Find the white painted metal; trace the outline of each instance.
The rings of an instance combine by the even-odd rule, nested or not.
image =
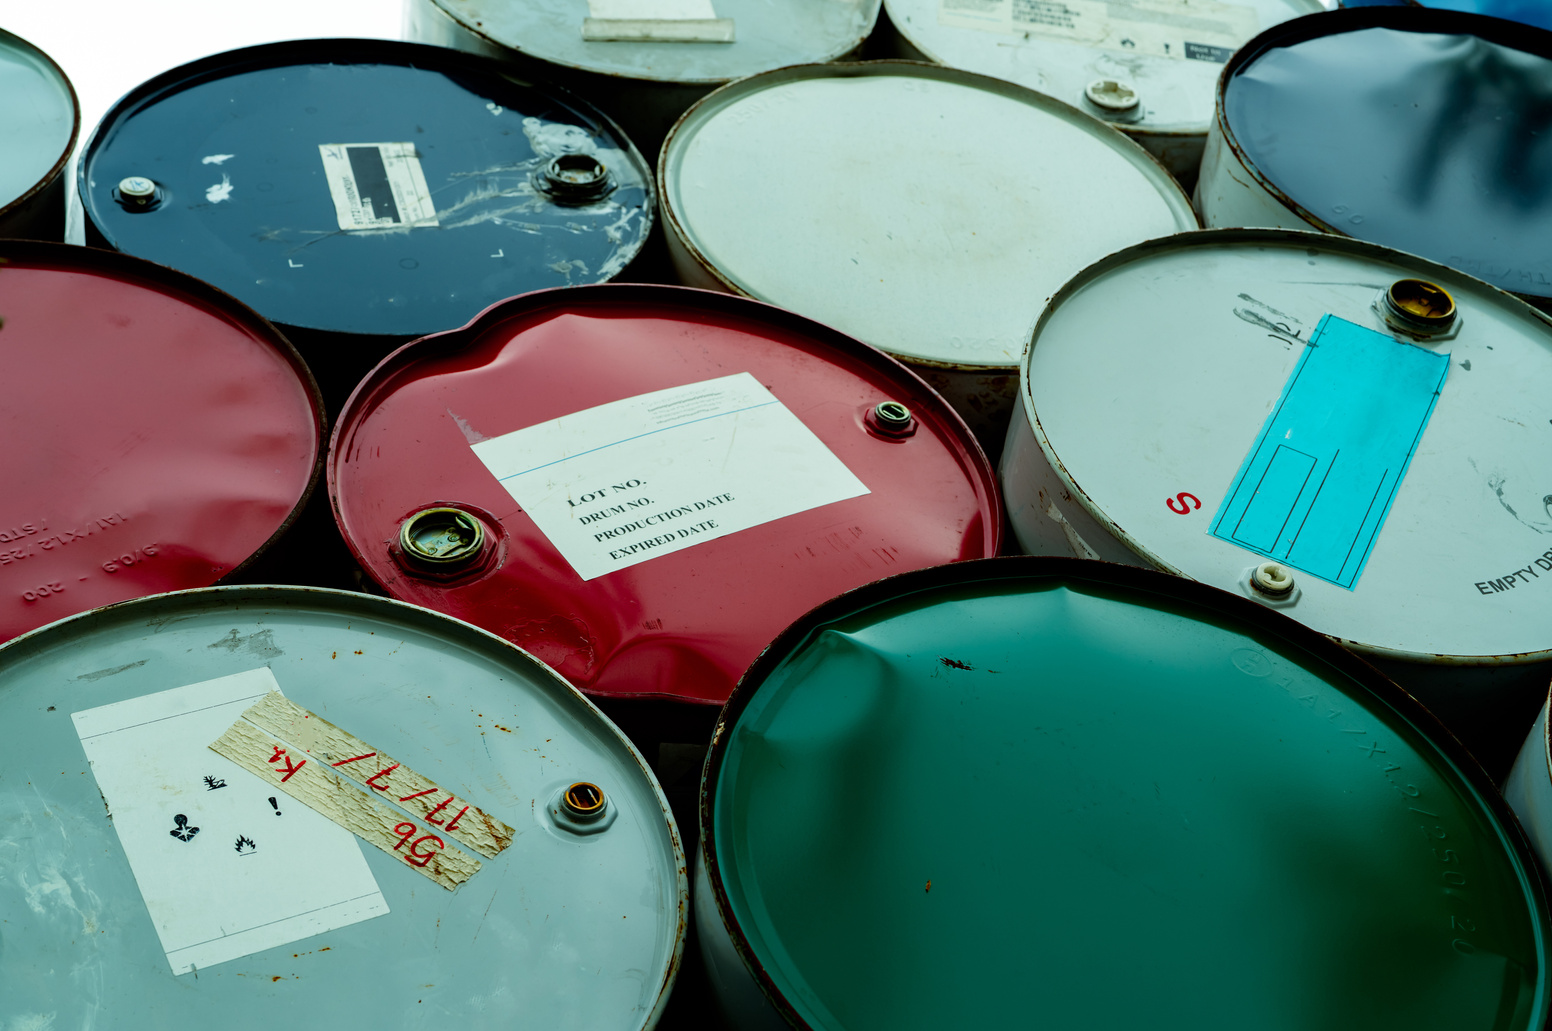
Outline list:
[[[1326,313],[1393,335],[1373,307],[1378,292],[1399,278],[1418,277],[1445,286],[1460,307],[1458,334],[1424,347],[1451,354],[1446,384],[1363,575],[1352,591],[1301,575],[1302,598],[1285,611],[1322,632],[1357,644],[1372,653],[1402,658],[1552,656],[1552,571],[1512,590],[1482,592],[1475,586],[1531,564],[1552,546],[1552,519],[1545,496],[1552,481],[1552,447],[1540,384],[1552,379],[1552,331],[1534,310],[1501,291],[1429,261],[1370,245],[1313,234],[1224,230],[1153,242],[1103,260],[1066,286],[1036,327],[1026,360],[1022,419],[1012,428],[1002,472],[1015,531],[1028,551],[1075,553],[1050,511],[1053,506],[1102,557],[1165,568],[1232,591],[1260,557],[1206,534],[1208,524],[1298,359],[1311,328]],[[1183,517],[1165,504],[1184,490],[1203,504]]]
[[[404,0],[404,38],[483,53],[517,62],[526,72],[569,87],[609,112],[644,153],[651,155],[680,113],[716,86],[741,77],[789,65],[836,60],[855,51],[872,31],[882,0],[712,0],[715,16],[734,22],[733,43],[605,41],[583,39],[583,24],[600,0]],[[662,0],[644,0],[643,10],[659,9],[672,17],[676,4]]]
[[[1544,872],[1552,872],[1552,751],[1548,742],[1548,724],[1549,706],[1544,704],[1519,753],[1504,787],[1504,796],[1523,827],[1541,863]]]
[[[1226,54],[1259,32],[1291,18],[1325,9],[1320,0],[1124,0],[1021,4],[1003,0],[971,4],[961,0],[885,0],[895,53],[994,76],[1049,94],[1098,117],[1107,117],[1161,160],[1177,177],[1194,177],[1213,112],[1214,88]],[[1136,110],[1110,113],[1085,96],[1088,85],[1100,79],[1121,79],[1140,95]],[[1214,46],[1213,51],[1195,49],[1195,59],[1185,57],[1184,42]]]
[[[1199,174],[1193,192],[1193,204],[1206,227],[1256,227],[1293,229],[1309,231],[1331,231],[1326,224],[1304,217],[1273,194],[1260,174],[1249,166],[1243,154],[1226,140],[1225,116],[1221,104],[1207,134]]]
[[[999,441],[1012,407],[1019,358],[1031,325],[1050,295],[1078,269],[1121,246],[1197,226],[1186,196],[1157,163],[1118,133],[1062,103],[997,79],[901,61],[786,69],[737,82],[704,99],[679,122],[660,156],[658,176],[671,254],[682,282],[753,296],[825,322],[905,361],[935,384],[984,439]]]
[[[1209,526],[1319,319],[1327,314],[1394,336],[1374,307],[1380,291],[1398,279],[1416,277],[1440,284],[1453,295],[1460,312],[1455,332],[1424,347],[1450,354],[1449,375],[1361,577],[1352,591],[1295,570],[1297,596],[1271,605],[1377,662],[1468,737],[1451,708],[1544,691],[1552,662],[1552,512],[1552,435],[1541,384],[1552,381],[1552,336],[1544,316],[1502,291],[1424,259],[1339,237],[1272,230],[1218,230],[1150,242],[1100,261],[1063,288],[1036,326],[1025,360],[1021,410],[1010,427],[1000,471],[1012,527],[1024,551],[1072,555],[1160,568],[1264,601],[1246,582],[1263,556],[1209,535]]]

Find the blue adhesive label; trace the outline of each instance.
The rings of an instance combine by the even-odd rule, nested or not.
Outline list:
[[[1449,354],[1434,353],[1328,314],[1323,316],[1214,518],[1210,534],[1350,590],[1357,582],[1434,408],[1448,370]]]

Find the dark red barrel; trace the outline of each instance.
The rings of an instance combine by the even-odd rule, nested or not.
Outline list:
[[[392,595],[466,619],[526,648],[592,695],[722,704],[742,671],[782,627],[818,602],[889,573],[996,553],[1000,537],[1000,505],[991,468],[961,419],[916,376],[882,353],[808,319],[750,300],[685,288],[606,285],[535,293],[494,305],[463,329],[410,343],[389,357],[356,390],[336,427],[326,468],[336,517],[361,566]]]
[[[317,386],[294,349],[272,326],[233,298],[197,280],[141,259],[63,244],[5,241],[0,243],[0,350],[6,369],[0,392],[0,641],[77,612],[125,599],[222,582],[247,567],[295,518],[320,473],[324,426]]]

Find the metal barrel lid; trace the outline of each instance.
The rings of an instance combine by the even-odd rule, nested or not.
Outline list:
[[[54,243],[0,241],[0,343],[11,371],[0,384],[0,418],[5,446],[0,478],[0,640],[99,605],[176,589],[209,586],[244,569],[293,525],[321,472],[326,428],[318,388],[295,350],[271,325],[229,296],[189,276],[127,255]]]
[[[1453,677],[1449,691],[1417,686],[1435,703],[1520,736],[1552,663],[1551,450],[1539,384],[1552,380],[1552,330],[1530,306],[1471,277],[1421,258],[1339,237],[1274,230],[1214,230],[1142,244],[1096,263],[1061,290],[1033,332],[1025,366],[1022,413],[1010,432],[1001,472],[1013,527],[1023,547],[1150,565],[1253,598],[1380,661],[1399,679]],[[1145,330],[1135,318],[1140,297],[1148,299]],[[1475,734],[1449,717],[1457,733]]]
[[[1337,6],[1344,8],[1378,6],[1407,6],[1449,10],[1480,14],[1522,23],[1545,29],[1552,29],[1552,10],[1540,0],[1430,0],[1425,5],[1412,0],[1341,0]]]
[[[1206,131],[1212,120],[1215,84],[1222,67],[1236,49],[1259,32],[1291,18],[1325,9],[1320,0],[1246,0],[1202,3],[1195,0],[1148,0],[1118,4],[1084,0],[1065,0],[1059,5],[998,0],[972,4],[951,0],[885,0],[890,22],[910,47],[929,60],[1006,79],[1060,99],[1140,140],[1175,173],[1194,176]]]
[[[903,574],[837,598],[799,620],[752,666],[729,701],[702,780],[702,857],[716,906],[700,937],[729,935],[769,1003],[795,1027],[865,1029],[1019,1025],[1038,1012],[1041,1025],[1066,1028],[1540,1028],[1547,1017],[1547,910],[1542,884],[1515,820],[1481,771],[1427,712],[1363,662],[1278,614],[1205,586],[1139,569],[1073,560],[1005,558]]]
[[[106,1020],[164,1027],[417,1026],[429,1019],[468,1028],[553,1027],[642,1029],[654,1026],[675,978],[685,932],[687,883],[682,847],[660,790],[639,755],[608,721],[546,666],[474,627],[420,608],[364,595],[302,588],[228,587],[172,594],[109,606],[42,629],[0,648],[0,736],[8,758],[0,789],[0,937],[0,1014],[15,1027],[85,1027]]]
[[[1306,227],[1346,235],[1441,261],[1518,295],[1552,298],[1552,262],[1544,243],[1552,229],[1552,181],[1540,171],[1552,157],[1552,137],[1545,132],[1547,98],[1552,96],[1552,33],[1486,16],[1435,10],[1373,7],[1329,12],[1270,29],[1245,46],[1226,67],[1219,87],[1217,128],[1240,171]],[[1205,168],[1198,196],[1208,225],[1247,224],[1215,212]]]
[[[516,79],[495,62],[434,47],[379,40],[312,40],[251,47],[207,58],[170,70],[132,91],[110,112],[88,143],[78,179],[89,229],[109,246],[181,268],[231,292],[277,323],[312,331],[405,339],[457,327],[497,300],[536,288],[598,282],[618,274],[642,246],[654,215],[650,170],[628,140],[596,108],[562,90]]]
[[[0,235],[62,238],[64,230],[64,189],[59,184],[79,131],[80,112],[73,86],[61,68],[45,53],[16,35],[0,30],[0,138],[6,142],[0,149]]]
[[[742,671],[785,623],[825,598],[898,569],[996,554],[1000,538],[1000,506],[992,470],[962,422],[925,384],[890,359],[841,334],[789,312],[722,294],[671,287],[614,284],[532,294],[494,306],[463,330],[411,343],[390,357],[362,383],[335,428],[326,473],[337,520],[364,571],[392,595],[468,619],[532,652],[586,692],[611,697],[651,697],[720,706]]]
[[[614,78],[653,83],[714,85],[783,66],[834,60],[857,50],[872,31],[881,0],[788,0],[780,5],[753,0],[543,0],[517,5],[495,0],[410,0],[407,21],[412,27],[430,13],[448,20],[484,44],[489,51]]]
[[[1096,120],[1045,96],[990,77],[917,63],[889,61],[783,69],[733,83],[704,99],[677,124],[659,158],[658,176],[665,220],[683,281],[742,293],[816,318],[909,363],[938,368],[1014,372],[1030,325],[1051,293],[1081,267],[1121,246],[1199,225],[1180,186],[1144,151]]]

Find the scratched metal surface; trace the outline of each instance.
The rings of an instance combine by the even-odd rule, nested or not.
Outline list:
[[[276,323],[315,331],[407,338],[460,326],[494,301],[533,289],[607,281],[640,250],[651,226],[654,202],[650,171],[626,138],[583,100],[510,77],[492,62],[443,49],[389,41],[318,40],[265,45],[207,58],[162,74],[136,89],[110,111],[82,152],[78,183],[86,213],[88,239],[196,274],[235,295]],[[319,150],[321,144],[412,142],[436,210],[437,226],[342,232]],[[566,153],[593,154],[610,169],[616,189],[596,204],[560,206],[534,188],[531,176],[549,158]],[[148,175],[167,192],[154,212],[126,212],[112,197],[118,182],[129,175]]]
[[[60,244],[0,240],[0,355],[17,374],[3,378],[0,393],[0,641],[77,612],[124,599],[220,582],[259,553],[291,522],[319,476],[326,427],[316,387],[297,353],[273,327],[227,296],[188,276],[129,256]]]
[[[1541,1029],[1548,1013],[1548,912],[1534,857],[1491,783],[1413,700],[1351,655],[1281,615],[1210,587],[1136,568],[1073,560],[1006,558],[901,574],[835,599],[793,624],[747,673],[726,708],[701,790],[704,831],[697,873],[696,920],[719,994],[747,1029],[782,1025],[759,1017],[783,1011],[793,1026],[854,1031],[988,1027],[1311,1030]]]
[[[344,592],[233,587],[161,596],[94,611],[36,632],[0,649],[0,815],[0,1021],[7,1027],[190,1027],[242,1029],[301,1027],[642,1029],[654,1026],[675,976],[685,927],[687,887],[683,853],[662,793],[635,751],[581,696],[534,659],[473,627],[408,605]],[[433,884],[396,858],[364,844],[360,848],[391,910],[386,915],[179,976],[172,974],[72,724],[71,712],[267,666],[290,698],[472,801],[517,830],[513,844],[453,893]],[[619,813],[607,830],[583,838],[560,831],[542,815],[554,790],[579,779],[602,785]]]

